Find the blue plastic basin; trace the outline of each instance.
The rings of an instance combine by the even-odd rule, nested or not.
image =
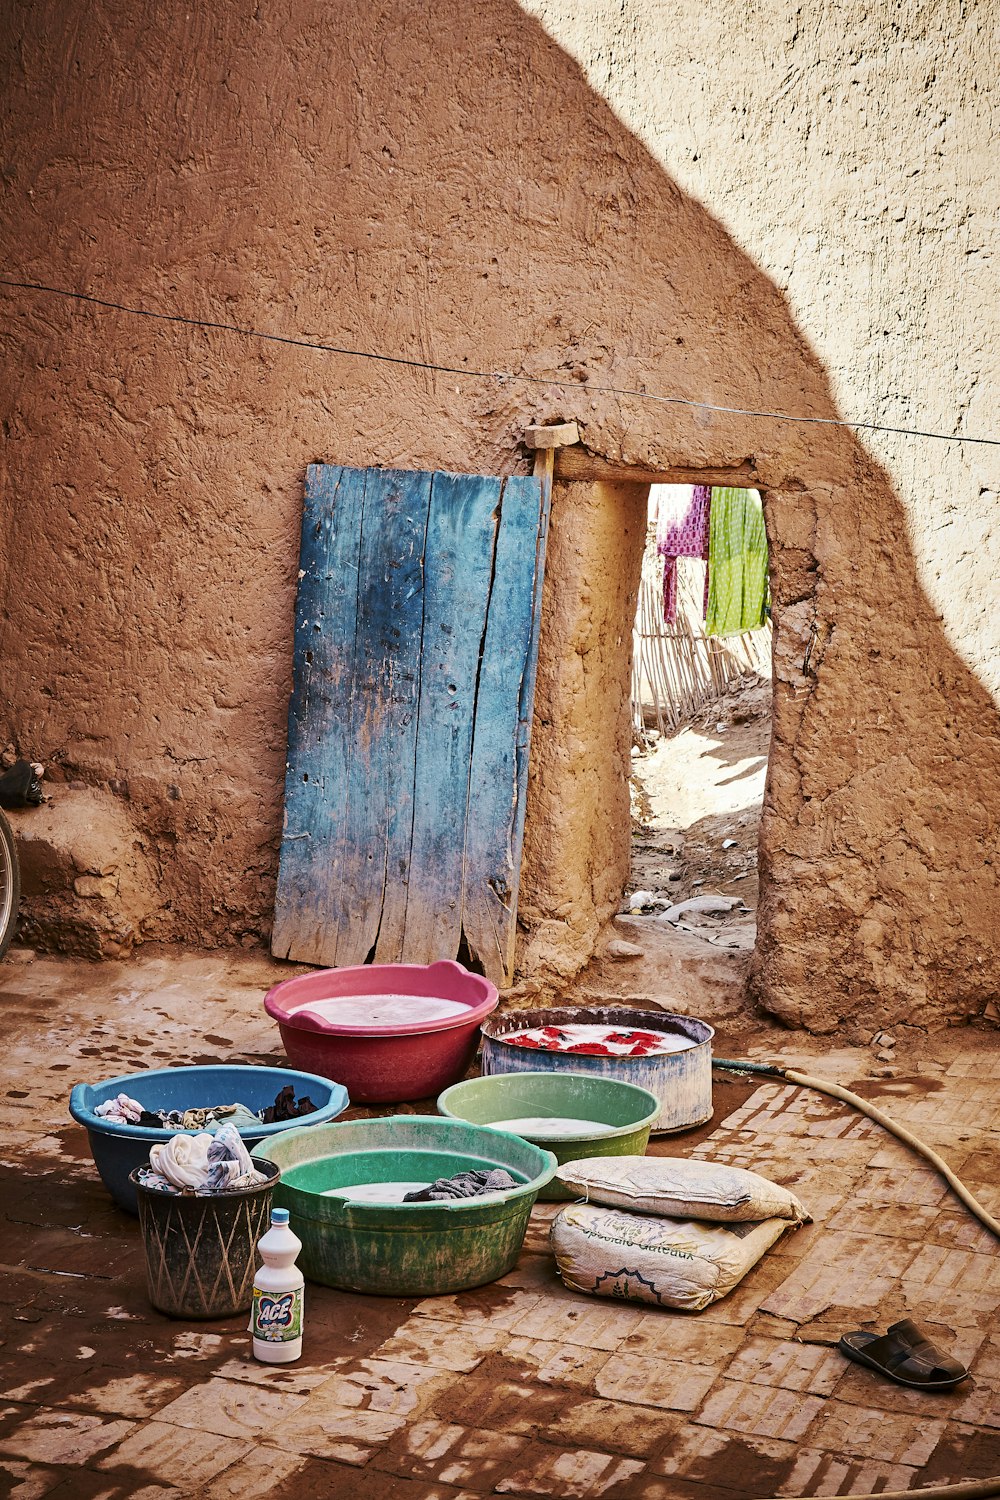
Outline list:
[[[122,1076],[94,1084],[75,1084],[70,1095],[70,1115],[87,1129],[91,1151],[100,1177],[116,1203],[134,1216],[138,1213],[137,1198],[128,1174],[148,1160],[150,1145],[171,1139],[178,1131],[110,1121],[96,1115],[96,1107],[123,1092],[149,1110],[187,1109],[238,1102],[257,1112],[273,1104],[279,1090],[291,1084],[297,1098],[307,1094],[318,1107],[313,1113],[287,1121],[239,1129],[249,1150],[262,1141],[291,1129],[331,1122],[350,1105],[344,1086],[316,1075],[286,1069],[244,1065],[180,1066]]]

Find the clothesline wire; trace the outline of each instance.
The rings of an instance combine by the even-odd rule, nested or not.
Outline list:
[[[240,336],[332,354],[461,377],[497,380],[610,395],[724,414],[731,414],[804,425],[820,425],[958,443],[1000,446],[1000,437],[973,436],[882,424],[869,421],[830,418],[704,402],[679,395],[664,395],[643,390],[521,373],[449,365],[378,351],[363,350],[294,336],[278,334],[226,322],[150,310],[54,286],[0,277],[0,286],[44,293],[152,320],[238,334]]]

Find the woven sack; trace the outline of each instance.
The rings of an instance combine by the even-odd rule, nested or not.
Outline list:
[[[791,1224],[786,1218],[772,1218],[759,1223],[711,1224],[637,1215],[591,1205],[569,1205],[552,1221],[551,1242],[560,1275],[566,1287],[589,1294],[693,1311],[700,1310],[728,1294]]]
[[[734,1223],[779,1218],[799,1223],[810,1219],[808,1212],[791,1192],[754,1172],[722,1164],[686,1158],[629,1156],[587,1158],[566,1163],[557,1171],[557,1179],[587,1202],[624,1208],[632,1212],[724,1223]]]

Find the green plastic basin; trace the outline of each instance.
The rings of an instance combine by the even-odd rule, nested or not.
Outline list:
[[[588,1157],[618,1155],[642,1155],[646,1152],[651,1128],[662,1107],[656,1095],[636,1085],[583,1073],[538,1071],[498,1074],[461,1082],[444,1091],[437,1100],[439,1112],[450,1118],[507,1131],[505,1121],[523,1118],[571,1118],[600,1121],[602,1127],[589,1136],[524,1133],[523,1138],[554,1153],[559,1164]],[[551,1181],[539,1190],[539,1198],[550,1201],[570,1199],[577,1195],[557,1181]]]
[[[298,1263],[308,1279],[340,1289],[396,1296],[436,1295],[482,1285],[505,1275],[518,1260],[533,1203],[557,1170],[556,1156],[514,1135],[451,1120],[404,1116],[292,1130],[263,1144],[253,1155],[279,1164],[282,1174],[272,1202],[289,1210],[292,1226],[304,1245]],[[428,1182],[463,1170],[504,1168],[518,1181],[518,1187],[484,1197],[435,1203],[378,1203],[324,1196],[329,1190],[359,1183]]]

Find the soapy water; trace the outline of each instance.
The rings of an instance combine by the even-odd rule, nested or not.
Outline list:
[[[593,1023],[569,1023],[556,1026],[534,1027],[505,1034],[502,1039],[506,1043],[528,1049],[573,1054],[612,1057],[637,1057],[672,1054],[698,1046],[696,1041],[680,1033]]]
[[[614,1129],[605,1122],[574,1117],[554,1117],[532,1116],[490,1121],[491,1127],[508,1131],[519,1135],[540,1138],[576,1137],[585,1138],[603,1135]]]
[[[384,1204],[401,1202],[407,1193],[425,1189],[430,1185],[429,1181],[395,1181],[393,1182],[364,1182],[342,1186],[324,1191],[321,1196],[341,1198],[356,1201]]]
[[[299,1003],[290,1014],[308,1012],[336,1025],[382,1029],[387,1029],[420,1022],[449,1019],[469,1011],[469,1007],[460,1002],[439,997],[384,993],[337,996]]]

